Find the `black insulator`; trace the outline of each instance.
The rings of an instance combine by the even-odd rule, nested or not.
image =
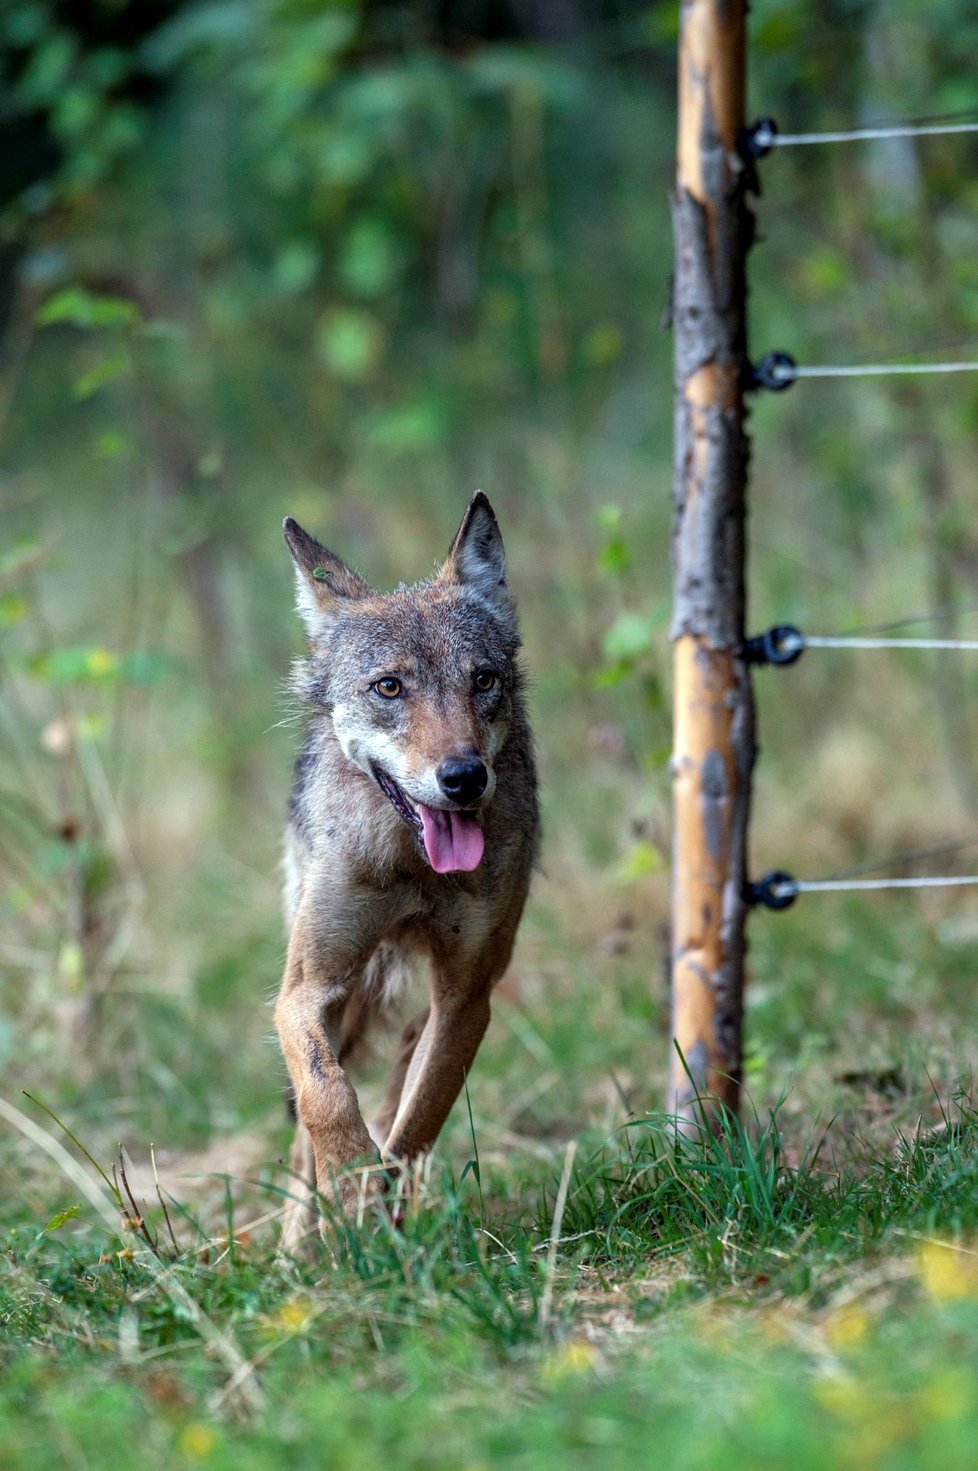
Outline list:
[[[763,634],[746,640],[744,646],[744,657],[747,663],[758,666],[771,665],[784,667],[794,663],[805,650],[805,638],[798,628],[792,625],[775,625]]]
[[[759,905],[774,911],[780,911],[788,908],[795,902],[799,892],[797,882],[793,876],[783,871],[771,871],[760,879],[747,885],[746,902],[753,907]]]
[[[743,129],[741,136],[742,151],[750,158],[756,160],[766,157],[771,150],[778,133],[777,121],[770,117],[756,119],[758,120]]]
[[[754,389],[764,389],[774,392],[782,392],[789,388],[796,380],[796,362],[790,354],[776,350],[765,355],[752,367],[750,375],[750,387]]]

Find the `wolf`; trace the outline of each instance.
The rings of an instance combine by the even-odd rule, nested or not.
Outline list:
[[[308,655],[295,666],[294,689],[311,712],[307,736],[296,762],[286,839],[284,900],[290,943],[274,1016],[298,1114],[291,1169],[303,1186],[288,1206],[281,1244],[287,1252],[298,1248],[318,1222],[317,1193],[349,1214],[363,1195],[382,1191],[385,1177],[431,1148],[463,1084],[490,1019],[490,995],[509,962],[538,846],[537,780],[519,654],[521,641],[499,526],[486,495],[474,494],[442,566],[431,579],[387,593],[377,591],[289,517],[282,528],[295,568],[298,607],[307,635]],[[430,959],[430,1005],[404,1029],[386,1092],[375,1116],[366,1124],[345,1067],[371,1020],[397,993],[412,958]],[[388,1168],[351,1173],[350,1167],[373,1163]]]

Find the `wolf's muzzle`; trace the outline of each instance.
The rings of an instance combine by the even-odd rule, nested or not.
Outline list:
[[[449,758],[437,768],[436,776],[440,788],[445,797],[463,807],[471,806],[480,799],[488,786],[489,778],[488,770],[480,758]]]

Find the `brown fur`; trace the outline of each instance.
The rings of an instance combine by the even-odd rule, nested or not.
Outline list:
[[[309,1189],[290,1211],[282,1241],[294,1251],[316,1220],[314,1188],[350,1212],[361,1197],[381,1189],[381,1171],[356,1174],[356,1167],[383,1162],[392,1168],[430,1150],[457,1096],[489,1021],[491,991],[507,967],[528,887],[538,830],[534,764],[517,657],[519,637],[498,528],[487,499],[479,493],[472,499],[444,566],[432,581],[380,595],[291,520],[284,529],[297,571],[300,609],[306,622],[311,654],[297,668],[296,687],[313,708],[309,737],[297,764],[286,850],[286,911],[292,933],[275,1017],[300,1116],[291,1166]],[[476,812],[486,841],[482,861],[471,871],[434,872],[415,831],[377,782],[376,767],[395,781],[410,805],[459,810],[438,785],[443,763],[458,760],[482,763],[486,791],[463,809]],[[430,1006],[405,1028],[385,1098],[369,1131],[343,1064],[397,983],[406,961],[417,951],[429,955],[432,971]],[[395,676],[400,697],[386,700],[376,686]],[[496,678],[491,691],[481,691],[474,680],[489,670]]]

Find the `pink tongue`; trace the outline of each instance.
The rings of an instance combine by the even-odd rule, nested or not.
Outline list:
[[[461,811],[444,812],[419,803],[418,810],[422,821],[425,849],[432,868],[435,872],[470,871],[478,867],[484,852],[484,835],[473,813]]]

